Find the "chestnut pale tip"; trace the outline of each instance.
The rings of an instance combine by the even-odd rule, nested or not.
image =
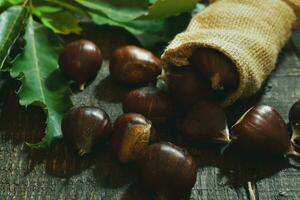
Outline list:
[[[292,144],[297,148],[300,149],[300,132],[296,130],[293,130],[293,132],[291,140]]]
[[[150,138],[150,134],[152,126],[150,122],[149,124],[143,125],[145,124],[132,124],[128,125],[128,127],[125,132],[123,142],[122,142],[119,154],[119,158],[122,163],[127,163],[125,162],[133,161],[139,157],[143,155],[143,151],[146,146],[148,145]]]
[[[211,87],[215,90],[224,90],[224,88],[222,84],[221,83],[221,77],[219,73],[217,73],[213,75],[210,80],[211,80]]]
[[[187,114],[182,121],[178,126],[180,134],[188,141],[194,142],[197,141],[201,142],[205,141],[212,142],[218,144],[226,144],[230,142],[230,136],[226,116],[222,107],[215,103],[209,102],[198,102]]]
[[[219,138],[215,138],[216,142],[219,143],[226,143],[224,144],[229,143],[231,142],[229,130],[227,124],[226,127],[222,132],[221,130],[221,136],[223,136]]]
[[[293,131],[291,141],[294,146],[298,149],[300,150],[300,100],[293,104],[294,105],[290,108],[289,115],[289,120]]]
[[[85,84],[83,83],[79,85],[79,90],[82,91],[85,89]]]
[[[112,147],[114,152],[118,159],[122,163],[127,163],[135,161],[142,156],[145,150],[150,143],[152,143],[155,138],[155,131],[153,127],[151,122],[142,115],[135,113],[126,113],[120,116],[119,116],[114,125],[114,132],[112,138]]]

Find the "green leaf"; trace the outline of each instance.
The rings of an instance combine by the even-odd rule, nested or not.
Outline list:
[[[15,5],[19,5],[19,4],[23,3],[23,0],[0,0],[0,13],[10,7]]]
[[[150,5],[151,4],[154,4],[157,0],[149,0]]]
[[[75,1],[65,0],[44,0],[42,3],[41,0],[32,0],[34,5],[36,6],[38,5],[42,6],[41,5],[55,6],[63,9],[73,13],[79,14],[85,16],[86,16],[86,12],[85,11],[80,4],[76,3]]]
[[[41,1],[39,0],[33,0],[32,13],[40,19],[44,25],[51,29],[56,33],[66,35],[72,33],[79,34],[82,30],[80,26],[79,25],[80,20],[79,20],[77,15],[66,9],[71,6],[71,10],[73,11],[73,4],[63,3],[65,2],[61,1],[57,4],[56,1],[50,0]],[[63,7],[66,6],[67,4],[67,8]]]
[[[125,29],[134,35],[144,47],[150,48],[158,42],[167,42],[177,33],[183,30],[186,26],[190,17],[189,15],[181,15],[177,17],[173,17],[165,20],[138,19],[128,22],[117,22],[110,19],[103,14],[94,12],[89,12],[90,15],[93,22],[99,25],[107,24],[113,26],[120,27]]]
[[[16,5],[20,4],[24,2],[24,0],[6,0],[12,5]]]
[[[123,28],[131,33],[139,39],[143,46],[151,46],[153,42],[147,42],[145,39],[145,44],[143,39],[137,36],[147,35],[154,38],[156,36],[151,36],[151,33],[154,34],[162,30],[163,28],[164,22],[160,20],[139,20],[139,19],[129,22],[120,22],[114,21],[103,14],[99,13],[90,12],[90,15],[93,22],[99,25],[102,25],[107,24],[111,26],[119,27]]]
[[[39,6],[34,6],[32,9],[32,13],[33,13],[38,16],[40,16],[44,13],[53,13],[58,12],[64,10],[60,7],[58,7],[46,5],[43,5]]]
[[[5,10],[6,10],[8,6],[9,8],[9,4],[4,0],[0,0],[0,14]]]
[[[154,2],[154,4],[149,7],[149,11],[148,16],[150,18],[154,18],[158,19],[161,18],[165,18],[176,15],[180,14],[180,13],[192,10],[196,5],[198,1],[199,0],[176,0],[176,3],[174,3],[174,0],[158,0]]]
[[[24,27],[28,13],[27,9],[23,7],[19,6],[13,6],[15,7],[11,7],[4,12],[0,15],[0,28],[1,26],[0,35],[0,69],[2,68],[8,55],[9,55],[11,49],[13,45],[19,36]]]
[[[0,8],[4,6],[6,3],[6,1],[4,0],[0,0]]]
[[[155,32],[162,29],[163,22],[160,20],[151,20],[139,19],[129,22],[118,22],[111,19],[100,13],[90,12],[91,18],[95,23],[99,25],[108,24],[112,26],[115,26],[124,28],[130,32],[134,34],[141,34],[147,31],[150,31]]]
[[[51,29],[56,33],[66,35],[72,33],[79,34],[82,30],[80,26],[79,25],[80,20],[74,15],[67,11],[59,11],[61,12],[49,13],[41,13],[41,20],[44,25]]]
[[[185,13],[178,16],[173,16],[175,17],[168,18],[162,21],[162,25],[161,29],[156,31],[157,32],[146,31],[142,34],[138,35],[135,35],[136,37],[142,45],[148,48],[154,47],[153,46],[157,43],[162,42],[167,43],[172,40],[175,35],[181,32],[185,29],[188,24],[190,20],[190,15],[186,13]]]
[[[47,115],[47,121],[46,134],[42,141],[39,143],[31,145],[33,147],[48,147],[58,138],[62,136],[61,127],[62,115],[72,106],[70,98],[69,82],[59,73],[57,61],[58,60],[58,56],[62,49],[62,42],[52,31],[40,24],[33,21],[32,17],[30,17],[26,28],[25,37],[26,44],[25,46],[24,53],[17,58],[12,67],[10,73],[13,78],[19,78],[22,84],[18,92],[18,95],[20,100],[20,104],[24,106],[33,105],[41,107]]]
[[[148,9],[148,1],[146,0],[94,0],[77,0],[75,1],[90,9],[99,11],[103,13],[109,18],[115,21],[122,22],[128,22],[146,14]]]

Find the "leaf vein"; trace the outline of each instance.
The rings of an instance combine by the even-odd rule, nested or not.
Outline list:
[[[16,16],[11,26],[10,27],[9,31],[8,32],[4,38],[4,42],[1,42],[0,49],[1,51],[2,49],[6,43],[6,41],[8,41],[10,35],[13,31],[13,28],[16,24],[18,20],[22,13],[21,11],[18,16]]]
[[[29,34],[30,40],[32,43],[32,51],[34,58],[33,57],[35,68],[36,74],[37,74],[40,91],[42,98],[42,102],[44,103],[46,102],[44,93],[41,80],[42,80],[40,74],[38,59],[37,55],[36,44],[35,40],[33,36],[34,35],[34,31],[32,31],[32,34]],[[32,16],[29,20],[29,22],[31,25],[31,27],[34,27],[33,22]]]

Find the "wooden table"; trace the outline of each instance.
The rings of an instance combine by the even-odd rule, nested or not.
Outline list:
[[[135,200],[151,199],[149,195],[143,192],[137,181],[136,168],[134,164],[126,165],[119,164],[111,154],[109,146],[101,146],[96,153],[84,159],[79,158],[60,141],[47,151],[33,149],[29,149],[23,142],[37,142],[43,136],[45,116],[40,109],[31,107],[25,109],[19,106],[15,91],[19,84],[2,75],[0,81],[0,199],[102,199],[108,200],[112,199]],[[251,187],[257,199],[264,200],[295,200],[300,199],[300,171],[289,166],[288,162],[282,158],[271,160],[261,160],[255,161],[247,160],[231,154],[219,155],[217,148],[203,147],[198,149],[195,157],[199,165],[198,178],[191,195],[191,199],[212,200],[226,200],[251,199],[249,192]],[[226,111],[233,121],[245,110],[255,104],[267,104],[274,107],[287,119],[289,109],[294,102],[300,98],[300,53],[298,53],[290,42],[284,49],[278,62],[278,66],[260,92],[254,97],[239,103]],[[75,105],[90,105],[99,106],[105,109],[113,120],[121,113],[120,101],[130,88],[116,83],[108,76],[108,61],[106,59],[96,80],[82,92],[73,95],[72,99]],[[117,47],[126,44],[132,44],[136,41],[125,32],[107,27],[93,27],[89,31],[84,31],[83,37],[96,41],[107,59],[111,51]]]

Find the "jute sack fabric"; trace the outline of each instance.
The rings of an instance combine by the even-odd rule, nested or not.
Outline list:
[[[296,15],[297,18],[295,24],[294,23],[294,28],[296,29],[300,28],[300,0],[284,0],[294,11]]]
[[[166,71],[169,64],[181,67],[188,67],[189,63],[189,58],[193,52],[198,47],[204,47],[216,49],[224,54],[234,62],[240,81],[238,89],[229,94],[223,102],[223,106],[229,106],[241,98],[249,97],[258,91],[273,69],[280,51],[290,36],[291,30],[296,21],[296,16],[294,10],[285,2],[281,0],[221,0],[212,4],[203,11],[195,15],[192,19],[186,31],[178,34],[168,46],[162,56]],[[300,0],[288,0],[299,3]]]

